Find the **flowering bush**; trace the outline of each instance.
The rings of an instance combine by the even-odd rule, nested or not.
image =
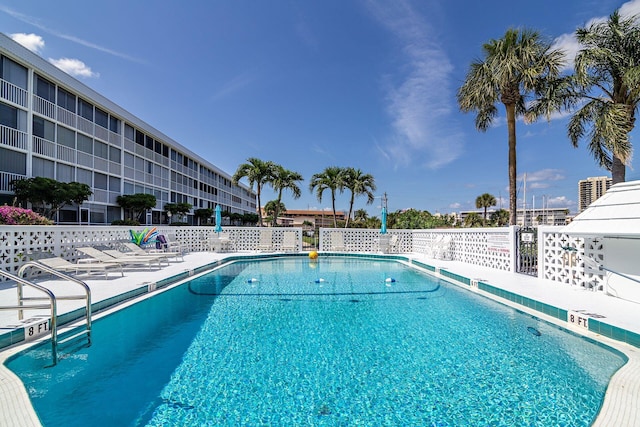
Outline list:
[[[0,225],[53,225],[52,221],[28,209],[10,206],[0,206]]]

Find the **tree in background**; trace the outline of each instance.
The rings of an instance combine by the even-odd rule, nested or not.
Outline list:
[[[509,223],[509,212],[504,209],[500,209],[496,211],[491,213],[490,218],[491,223],[495,226],[507,226]]]
[[[120,207],[124,209],[126,218],[135,221],[141,222],[141,217],[148,209],[152,209],[156,204],[156,198],[153,194],[136,193],[138,194],[126,195],[121,195],[116,198],[116,202]]]
[[[185,217],[193,207],[190,203],[182,202],[180,203],[169,203],[164,205],[164,211],[169,217],[169,213],[171,213],[171,217],[177,216],[181,218]],[[176,221],[171,221],[172,223]],[[179,221],[182,222],[184,221]]]
[[[475,204],[477,208],[484,210],[483,215],[483,225],[486,226],[487,210],[489,207],[496,206],[497,202],[495,197],[488,193],[484,193],[476,198]]]
[[[344,189],[343,173],[344,169],[339,167],[327,167],[323,172],[314,174],[311,179],[309,186],[309,191],[312,192],[316,191],[317,201],[322,202],[323,193],[326,189],[330,190],[332,202],[333,217],[334,227],[337,227],[337,222],[335,202],[336,194],[338,190],[341,194]]]
[[[49,219],[53,219],[59,210],[68,205],[75,204],[79,205],[88,200],[92,193],[91,188],[86,184],[75,182],[66,183],[43,177],[35,177],[26,179],[13,180],[10,184],[18,201],[22,203],[30,203],[34,212],[38,213]]]
[[[372,204],[375,199],[373,192],[376,190],[375,178],[370,174],[365,174],[359,169],[349,167],[343,170],[343,182],[344,188],[348,189],[351,193],[349,205],[349,209],[345,224],[345,228],[347,228],[352,214],[355,197],[363,195],[367,195],[367,204]]]
[[[516,225],[517,196],[516,189],[516,117],[526,114],[526,105],[531,95],[540,96],[540,92],[549,86],[550,82],[555,81],[563,64],[563,53],[558,50],[551,50],[550,44],[542,40],[537,31],[509,29],[501,39],[493,40],[483,45],[484,60],[473,62],[463,84],[458,91],[457,97],[460,108],[463,112],[475,111],[477,113],[475,123],[477,130],[484,132],[490,127],[498,111],[496,105],[499,101],[505,106],[508,132],[508,140],[509,198],[510,224]]]
[[[273,226],[277,225],[277,218],[276,216],[278,212],[286,212],[286,207],[283,203],[276,200],[271,201],[267,202],[264,208],[265,214],[270,217],[271,217]]]
[[[274,206],[275,210],[273,213],[273,225],[276,225],[278,215],[281,211],[280,209],[283,190],[290,190],[294,199],[300,198],[301,194],[301,189],[296,182],[304,180],[301,174],[286,169],[280,165],[274,165],[272,178],[270,182],[273,188],[278,194],[276,202]]]
[[[477,227],[481,226],[485,223],[477,212],[471,212],[465,217],[464,224],[465,227]]]
[[[247,159],[247,162],[240,165],[234,174],[232,178],[233,183],[237,185],[242,178],[247,178],[249,186],[253,191],[254,183],[256,187],[257,203],[257,211],[259,222],[259,226],[263,227],[263,222],[261,210],[261,192],[264,185],[272,181],[274,174],[274,163],[269,161],[264,161],[254,157]]]
[[[194,216],[198,221],[198,225],[210,223],[209,222],[214,212],[213,209],[209,208],[200,208],[202,209],[198,209],[194,210]]]

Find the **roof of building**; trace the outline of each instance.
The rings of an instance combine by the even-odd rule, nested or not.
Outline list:
[[[585,237],[590,236],[640,236],[640,181],[630,181],[614,185],[601,197],[588,206],[585,210],[575,217],[571,223],[562,229],[563,233]]]

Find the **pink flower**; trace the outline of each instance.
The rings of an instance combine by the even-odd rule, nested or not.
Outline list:
[[[22,208],[4,205],[5,206],[0,206],[0,225],[51,225],[53,222],[29,209],[24,209]]]

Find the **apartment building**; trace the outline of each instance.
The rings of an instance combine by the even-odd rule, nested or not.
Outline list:
[[[609,177],[604,176],[600,177],[590,177],[584,180],[579,180],[578,187],[579,213],[586,209],[589,205],[602,196],[612,186],[612,179]]]
[[[123,212],[116,202],[117,196],[140,193],[153,194],[158,202],[146,217],[146,224],[165,223],[164,205],[168,203],[190,203],[194,208],[214,208],[217,203],[226,211],[243,214],[256,212],[255,194],[248,186],[232,184],[230,175],[64,72],[0,32],[0,204],[12,202],[11,180],[38,176],[51,178],[64,182],[75,181],[88,184],[94,193],[89,200],[81,205],[61,211],[57,219],[59,223],[106,224],[123,217]],[[192,223],[192,214],[185,220]]]
[[[516,209],[516,224],[525,227],[533,227],[549,225],[553,225],[557,226],[569,223],[571,219],[568,208],[535,208],[526,210],[520,209]],[[463,224],[467,216],[472,213],[475,213],[482,217],[484,213],[481,209],[476,211],[462,211],[457,214],[456,221],[458,223]],[[495,212],[495,208],[487,211],[487,220],[489,220],[491,214]]]

